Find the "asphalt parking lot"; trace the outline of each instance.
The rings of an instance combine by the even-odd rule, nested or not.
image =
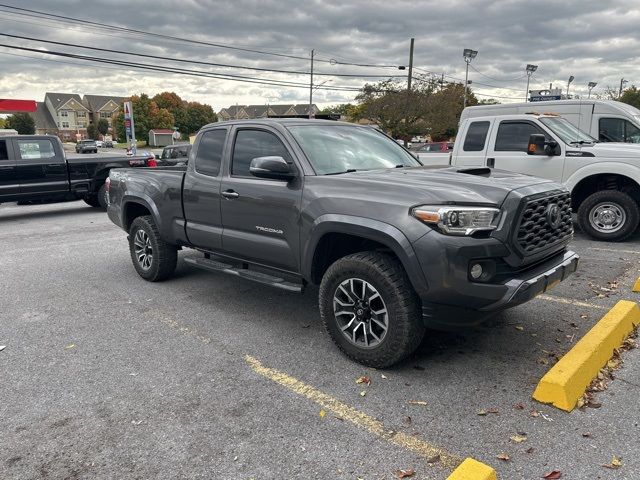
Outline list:
[[[618,299],[640,300],[630,287],[640,275],[640,236],[619,244],[594,243],[577,231],[572,247],[582,256],[579,272],[548,294],[498,316],[484,327],[459,333],[430,333],[412,359],[392,369],[377,372],[347,360],[332,344],[319,323],[316,288],[299,297],[233,277],[196,270],[180,262],[175,278],[155,285],[142,280],[131,266],[125,234],[108,221],[106,214],[78,202],[41,205],[0,204],[0,345],[7,345],[0,353],[0,479],[63,478],[393,479],[398,469],[414,469],[414,479],[445,479],[460,460],[469,456],[495,467],[500,479],[537,479],[554,470],[562,473],[562,479],[640,479],[640,351],[624,352],[624,364],[606,390],[596,396],[598,407],[566,413],[530,400],[534,387],[556,358],[564,354]],[[614,456],[622,461],[619,469],[606,468]],[[370,385],[355,382],[361,376],[370,377]]]

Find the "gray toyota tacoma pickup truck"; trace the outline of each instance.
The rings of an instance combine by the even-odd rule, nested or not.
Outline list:
[[[319,285],[319,311],[331,339],[350,357],[368,366],[387,367],[410,355],[420,343],[427,327],[448,328],[477,324],[492,314],[528,301],[568,277],[577,268],[578,256],[566,248],[573,235],[570,194],[561,185],[542,179],[485,168],[424,167],[408,151],[374,128],[330,121],[289,119],[220,122],[201,128],[186,166],[111,170],[108,185],[108,215],[113,222],[128,232],[131,258],[137,273],[146,280],[159,281],[171,276],[176,267],[178,250],[185,247],[201,252],[203,256],[185,256],[183,260],[194,267],[230,274],[294,292],[302,292],[307,284]]]

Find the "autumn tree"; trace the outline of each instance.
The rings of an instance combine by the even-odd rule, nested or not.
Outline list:
[[[188,130],[187,103],[179,96],[173,92],[163,92],[154,96],[152,99],[159,108],[163,108],[169,111],[173,116],[175,124],[173,125],[182,133],[189,133]]]
[[[32,116],[27,113],[16,113],[6,118],[5,122],[5,128],[12,129],[16,130],[19,134],[35,134],[35,122]]]
[[[148,142],[148,132],[152,129],[173,129],[175,122],[173,115],[165,108],[161,108],[146,94],[132,96],[129,100],[132,105],[134,124],[136,139]],[[114,123],[119,140],[126,138],[124,122],[124,112],[121,110],[116,117]]]
[[[87,137],[91,139],[97,139],[98,133],[98,129],[96,125],[97,124],[91,123],[87,126]]]
[[[450,83],[432,94],[427,100],[424,115],[425,124],[430,135],[433,141],[445,141],[456,135],[459,121],[461,113],[464,107],[464,85],[457,83]],[[467,93],[467,106],[477,105],[478,101],[470,88]]]

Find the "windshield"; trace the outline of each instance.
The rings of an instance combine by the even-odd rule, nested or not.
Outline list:
[[[541,117],[540,121],[563,140],[566,144],[577,143],[594,143],[599,141],[579,129],[565,119],[558,117]]]
[[[373,128],[341,125],[325,125],[312,124],[308,125],[287,127],[311,162],[315,170],[320,175],[333,174],[357,170],[366,170],[390,168],[401,166],[413,167],[422,165],[414,157],[392,140]]]

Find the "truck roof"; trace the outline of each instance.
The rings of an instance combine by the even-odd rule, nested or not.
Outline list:
[[[359,125],[352,123],[331,120],[317,119],[293,118],[259,118],[257,119],[247,119],[229,120],[220,122],[211,123],[201,128],[210,128],[218,126],[243,124],[262,125],[279,125],[286,126],[315,124],[318,125],[336,125],[355,126],[368,127],[364,125]]]

